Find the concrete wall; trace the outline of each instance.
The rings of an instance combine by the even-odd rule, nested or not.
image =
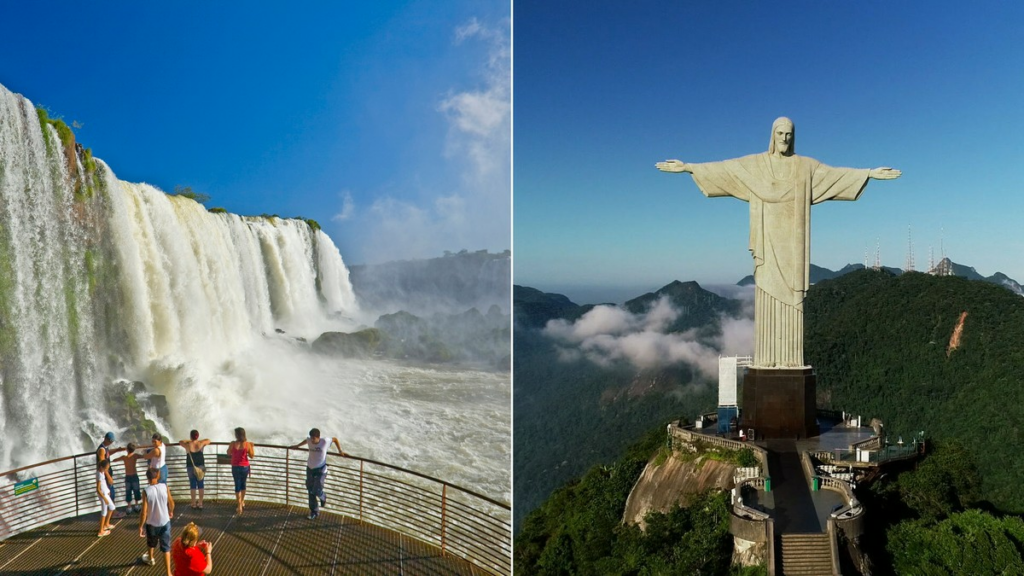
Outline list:
[[[747,448],[752,450],[761,463],[762,470],[767,470],[767,453],[765,449],[752,443],[738,441],[707,434],[700,433],[687,428],[680,427],[678,421],[668,424],[668,433],[671,438],[690,443],[697,441],[729,449],[736,450]]]
[[[769,576],[775,576],[774,565],[774,523],[771,519],[763,520],[756,520],[739,516],[733,512],[730,516],[730,532],[734,538],[734,549],[732,559],[732,565],[749,566],[763,564],[767,565]]]

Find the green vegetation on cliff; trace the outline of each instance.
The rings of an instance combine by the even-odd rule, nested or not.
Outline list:
[[[1021,548],[1024,541],[1024,521],[1017,517],[1000,518],[978,510],[971,510],[955,514],[932,526],[924,522],[908,521],[895,526],[889,533],[889,550],[892,556],[894,573],[900,575],[927,575],[974,576],[1016,574],[1024,574],[1024,561],[1021,554]]]
[[[906,466],[903,471],[891,470],[883,477],[858,489],[858,495],[868,511],[865,534],[861,545],[873,560],[875,576],[900,576],[937,575],[974,576],[1024,573],[1024,525],[1020,518],[978,509],[978,488],[982,483],[975,457],[956,440],[937,444],[931,453],[918,463]]]
[[[665,426],[660,426],[626,451],[626,455],[612,465],[592,467],[582,478],[555,491],[545,503],[526,518],[514,545],[514,569],[516,573],[550,576],[561,575],[726,574],[764,574],[763,569],[731,570],[732,539],[728,532],[729,523],[728,496],[723,493],[706,493],[697,497],[686,507],[677,507],[667,513],[652,513],[647,516],[647,529],[645,533],[635,526],[622,524],[622,516],[629,493],[652,454],[666,443]]]
[[[817,370],[819,405],[882,419],[889,434],[911,434],[920,430],[936,440],[959,439],[976,458],[983,480],[979,498],[990,501],[996,508],[1010,512],[1024,512],[1024,459],[1020,458],[1018,446],[1024,438],[1024,387],[1020,387],[1021,369],[1024,365],[1024,298],[993,284],[952,277],[935,277],[916,272],[896,276],[864,269],[811,287],[805,306],[806,326],[805,357]],[[950,341],[961,314],[966,312],[959,347],[950,350]]]
[[[200,204],[204,204],[210,200],[210,196],[207,194],[194,191],[190,186],[183,186],[179,185],[175,187],[174,191],[171,195],[190,199]]]
[[[75,135],[71,128],[60,118],[51,118],[47,110],[38,106],[36,110],[48,156],[57,153],[46,126],[53,126],[58,136],[61,145],[59,149],[63,157],[68,176],[72,182],[75,201],[83,201],[92,197],[96,188],[102,186],[103,178],[97,178],[97,165],[91,150],[76,143]],[[56,179],[59,173],[54,167],[51,176]],[[80,160],[85,174],[79,173],[78,166]]]

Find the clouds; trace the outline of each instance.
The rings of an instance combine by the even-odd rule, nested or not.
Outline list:
[[[342,201],[342,205],[340,209],[336,214],[332,216],[332,221],[345,221],[350,219],[353,215],[355,211],[354,202],[350,191],[346,191],[341,194]]]
[[[718,359],[720,355],[750,355],[753,350],[753,321],[749,318],[721,317],[721,335],[711,339],[699,339],[696,330],[679,333],[664,333],[665,328],[679,317],[680,313],[667,297],[662,297],[644,314],[635,314],[616,306],[597,306],[573,323],[562,320],[551,320],[542,332],[560,344],[559,355],[561,360],[568,361],[585,358],[601,366],[609,367],[618,362],[628,362],[640,369],[658,368],[683,363],[691,365],[709,379],[716,379],[718,374]]]
[[[438,109],[446,115],[450,123],[446,153],[451,157],[463,155],[470,160],[471,170],[466,176],[479,179],[494,173],[509,156],[509,141],[511,117],[511,63],[509,37],[503,31],[484,26],[475,18],[455,31],[455,43],[461,44],[473,39],[483,40],[490,45],[482,85],[476,89],[452,93],[441,101]]]
[[[372,239],[361,248],[366,260],[378,262],[399,259],[436,257],[446,251],[487,249],[497,251],[511,248],[511,77],[510,22],[506,20],[492,25],[474,18],[454,29],[452,37],[452,50],[462,56],[470,55],[474,67],[469,78],[435,96],[433,110],[445,120],[445,132],[438,136],[437,147],[451,177],[447,181],[426,183],[417,180],[414,175],[402,186],[417,190],[418,194],[395,190],[381,194],[360,209],[360,227],[366,230],[364,237]],[[348,196],[333,220],[343,221],[355,213],[356,207]]]

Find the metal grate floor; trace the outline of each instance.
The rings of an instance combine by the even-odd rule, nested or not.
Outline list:
[[[259,502],[248,502],[243,516],[234,517],[234,500],[215,502],[207,499],[203,511],[189,509],[187,501],[178,505],[172,524],[172,537],[177,538],[185,524],[191,521],[202,527],[201,538],[214,543],[213,557],[214,573],[227,576],[298,575],[481,575],[486,573],[463,559],[440,555],[440,549],[396,532],[367,524],[323,510],[317,520],[306,519],[307,509]],[[162,553],[157,552],[157,565],[152,567],[138,563],[139,557],[146,551],[145,540],[138,535],[138,517],[133,515],[120,520],[110,536],[97,539],[98,513],[65,520],[18,535],[0,543],[0,575],[38,576],[49,575],[147,575],[164,573]]]

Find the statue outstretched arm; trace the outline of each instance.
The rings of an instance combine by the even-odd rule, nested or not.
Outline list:
[[[902,175],[901,171],[888,167],[881,167],[870,170],[869,175],[870,178],[881,180],[889,180],[898,178]]]
[[[690,166],[679,160],[673,160],[668,160],[656,163],[656,166],[660,171],[672,173],[692,173]]]

